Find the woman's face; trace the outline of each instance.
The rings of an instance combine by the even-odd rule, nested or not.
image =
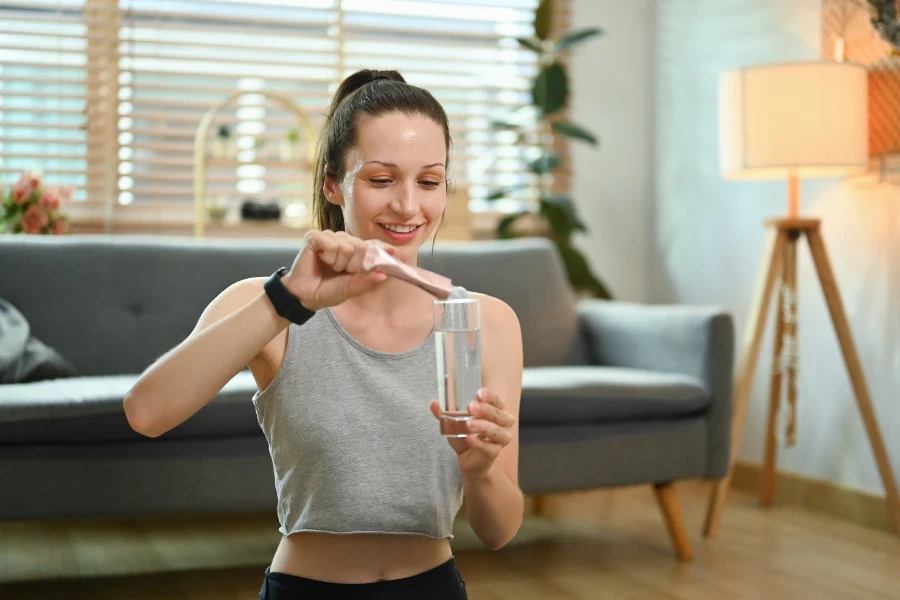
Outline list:
[[[358,124],[357,146],[348,151],[343,181],[337,186],[332,178],[325,179],[325,195],[329,201],[342,207],[345,226],[348,232],[362,239],[378,239],[397,247],[396,257],[406,262],[415,262],[418,250],[438,225],[446,204],[446,143],[442,127],[427,117],[392,113],[375,118],[362,118]]]

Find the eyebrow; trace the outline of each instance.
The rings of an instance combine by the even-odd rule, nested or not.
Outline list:
[[[382,165],[391,168],[398,168],[398,164],[382,161],[374,160],[372,161],[368,161],[364,164],[371,164],[373,163]],[[425,169],[439,166],[444,167],[444,163],[439,162],[434,164],[425,165],[421,168]]]

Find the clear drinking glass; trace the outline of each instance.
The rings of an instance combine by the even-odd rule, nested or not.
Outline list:
[[[434,300],[434,321],[441,434],[450,437],[465,437],[468,433],[468,421],[473,417],[468,411],[468,403],[475,400],[477,392],[482,384],[480,331],[480,304],[476,298]]]

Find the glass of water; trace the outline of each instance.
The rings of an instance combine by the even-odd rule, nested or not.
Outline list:
[[[468,421],[474,417],[468,412],[468,404],[475,400],[482,383],[480,328],[481,323],[479,301],[473,298],[434,300],[434,322],[441,435],[452,437],[465,437],[469,434]]]

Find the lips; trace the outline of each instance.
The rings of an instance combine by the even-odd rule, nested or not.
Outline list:
[[[423,227],[423,225],[411,226],[380,224],[379,225],[386,236],[392,240],[401,241],[408,241],[415,238]]]

